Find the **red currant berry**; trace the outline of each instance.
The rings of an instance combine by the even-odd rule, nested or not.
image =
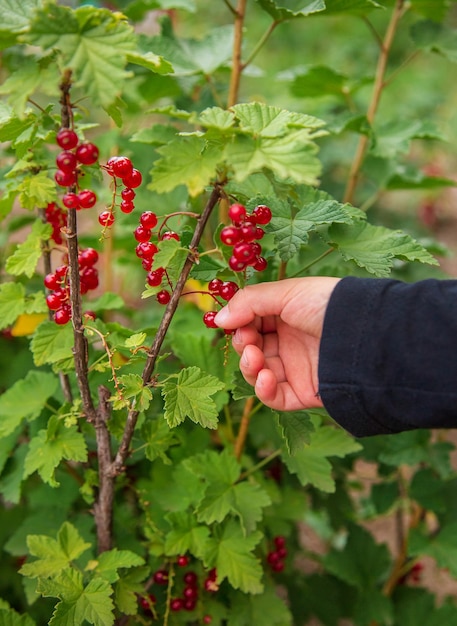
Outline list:
[[[111,211],[107,210],[101,213],[98,218],[99,223],[104,227],[111,227],[115,220],[114,214]]]
[[[220,288],[219,294],[224,300],[229,301],[235,294],[238,290],[238,285],[235,283],[231,281],[226,281],[224,282],[223,282]]]
[[[183,604],[183,606],[184,610],[188,611],[192,611],[195,609],[197,602],[197,600],[188,598],[189,599],[184,599]]]
[[[287,556],[288,552],[286,548],[287,547],[279,547],[276,552],[281,560],[285,559]]]
[[[253,213],[256,223],[263,225],[267,224],[271,221],[272,215],[271,209],[265,205],[259,205],[254,208]]]
[[[58,185],[63,187],[67,187],[71,186],[75,184],[77,179],[76,171],[65,171],[58,169],[53,177]]]
[[[73,209],[77,209],[80,207],[79,203],[79,199],[77,194],[72,192],[68,192],[62,197],[62,202],[66,208]]]
[[[126,200],[122,200],[120,204],[120,210],[124,213],[128,214],[132,212],[134,210],[135,206],[133,202],[131,201]]]
[[[218,328],[218,327],[214,321],[215,315],[216,317],[216,312],[212,311],[208,311],[210,312],[206,312],[203,316],[203,321],[206,327],[209,328]]]
[[[170,293],[166,290],[161,290],[163,291],[158,292],[156,296],[157,302],[158,302],[163,305],[165,305],[169,303],[171,297]]]
[[[247,215],[245,206],[237,203],[235,203],[230,206],[228,211],[228,215],[234,224],[238,224],[244,221]]]
[[[56,164],[59,169],[65,172],[72,172],[76,169],[77,165],[77,160],[75,154],[72,152],[66,150],[59,153],[56,158]]]
[[[279,561],[281,561],[281,559],[277,551],[272,551],[267,554],[267,562],[272,566],[278,562]]]
[[[99,284],[98,271],[93,267],[84,268],[80,276],[81,284],[82,285],[84,284],[87,290],[92,290],[97,288]]]
[[[156,214],[150,211],[146,211],[141,214],[140,219],[140,224],[144,227],[150,229],[152,229],[157,225],[158,221]]]
[[[211,280],[208,284],[208,289],[212,294],[217,295],[218,295],[223,281],[217,278]]]
[[[134,168],[133,169],[131,173],[131,174],[126,177],[122,177],[122,181],[125,187],[132,188],[136,188],[140,186],[142,182],[142,175],[140,171]]]
[[[196,573],[192,571],[188,571],[183,577],[183,579],[187,586],[196,586],[198,582],[198,578]]]
[[[75,148],[78,143],[78,137],[76,133],[72,130],[67,128],[63,128],[58,131],[56,137],[56,141],[59,146],[63,149],[68,150]]]
[[[240,227],[241,239],[246,242],[251,242],[255,240],[256,238],[257,231],[257,227],[250,223],[245,223]]]
[[[183,593],[184,598],[187,599],[196,600],[198,596],[198,589],[194,586],[188,586],[184,588]]]
[[[172,598],[170,602],[170,610],[174,612],[177,612],[182,610],[184,606],[184,601],[180,598]]]
[[[207,614],[203,616],[203,623],[207,625],[211,624],[213,620],[211,615]]]
[[[189,557],[186,555],[181,555],[177,557],[177,561],[176,562],[179,567],[185,567],[188,565],[189,561]]]
[[[60,297],[54,292],[46,296],[46,304],[49,309],[55,311],[61,308],[62,304],[62,301]]]
[[[179,236],[176,232],[172,231],[168,231],[164,233],[163,233],[160,238],[162,240],[168,240],[175,239],[176,241],[180,241],[180,237]]]
[[[264,230],[260,227],[256,227],[255,232],[255,239],[258,240],[262,239],[263,238],[265,234]]]
[[[146,242],[150,240],[152,233],[152,231],[142,226],[138,226],[134,231],[134,235],[135,239],[139,242]]]
[[[121,192],[121,196],[123,200],[129,201],[133,201],[136,195],[135,191],[132,189],[128,188],[124,188]]]
[[[215,581],[217,578],[217,570],[216,568],[212,568],[208,573],[207,576],[208,580],[210,580]]]
[[[93,266],[97,262],[99,258],[98,252],[92,248],[87,248],[80,253],[78,257],[78,261],[80,268],[89,267]]]
[[[158,250],[157,246],[151,242],[140,242],[136,247],[135,251],[137,256],[142,259],[145,258],[151,258],[155,255]]]
[[[68,265],[60,265],[62,266],[58,266],[55,270],[55,274],[59,279],[63,279],[66,275],[68,271]]]
[[[264,271],[267,267],[268,263],[266,259],[263,257],[258,257],[253,265],[253,268],[257,271]]]
[[[88,189],[83,189],[78,194],[78,198],[79,204],[82,208],[87,209],[92,208],[95,204],[97,200],[97,196],[93,191]]]
[[[159,270],[150,271],[147,276],[147,284],[152,287],[156,287],[161,285],[163,277],[164,272],[163,269],[157,269]]]
[[[99,155],[99,151],[97,147],[93,143],[89,142],[86,142],[79,144],[76,150],[76,157],[78,161],[84,165],[91,165],[97,162]]]
[[[278,572],[278,573],[283,571],[285,566],[284,562],[281,560],[280,560],[275,563],[271,565],[271,567],[274,572]]]
[[[273,540],[274,543],[276,548],[281,548],[285,547],[286,543],[286,539],[284,536],[280,535],[276,536],[275,536]]]
[[[153,262],[153,258],[143,258],[142,261],[142,266],[145,270],[149,272],[151,270]]]
[[[54,312],[54,321],[59,325],[64,325],[68,323],[70,321],[71,317],[71,313],[70,308],[66,307],[64,308],[60,308]]]
[[[214,593],[218,591],[219,587],[215,579],[213,579],[207,578],[204,582],[204,586],[205,590],[211,593]]]
[[[131,175],[133,171],[133,166],[131,161],[128,157],[118,156],[111,165],[111,168],[114,175],[122,179],[127,177]]]
[[[163,570],[157,570],[153,575],[153,579],[156,584],[161,585],[168,585],[169,575],[167,570],[161,569]]]
[[[232,226],[226,226],[221,230],[220,235],[220,241],[226,245],[231,246],[235,245],[241,238],[241,233],[238,227]]]
[[[87,310],[83,313],[83,317],[89,320],[95,321],[96,317],[97,317],[95,312],[91,310]]]
[[[60,284],[60,281],[57,276],[53,273],[50,273],[45,276],[44,280],[44,284],[47,289],[54,290],[58,289]]]
[[[240,272],[246,269],[247,263],[243,261],[238,260],[235,256],[232,255],[229,259],[228,264],[230,268],[231,269],[236,272]]]
[[[233,248],[233,255],[237,260],[242,262],[248,264],[254,259],[256,255],[252,245],[252,244],[245,242],[238,242]]]

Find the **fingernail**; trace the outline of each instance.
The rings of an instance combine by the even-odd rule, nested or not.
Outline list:
[[[226,307],[224,307],[217,313],[214,319],[215,323],[219,326],[223,328],[229,316],[229,312]]]
[[[246,350],[244,350],[242,354],[241,360],[241,364],[244,366],[249,366],[249,361],[246,354]]]

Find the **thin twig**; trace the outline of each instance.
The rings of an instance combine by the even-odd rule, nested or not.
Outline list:
[[[235,456],[238,461],[240,460],[244,449],[247,437],[251,415],[252,409],[254,404],[255,398],[254,396],[250,396],[245,402],[242,416],[238,433],[235,443],[234,450]]]
[[[234,30],[234,37],[232,57],[232,69],[231,73],[228,98],[227,107],[229,108],[238,102],[238,97],[241,77],[243,66],[241,58],[242,54],[242,44],[244,23],[247,0],[238,0],[237,6],[235,11]]]

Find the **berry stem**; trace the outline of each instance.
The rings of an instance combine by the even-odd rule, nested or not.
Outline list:
[[[176,310],[187,279],[194,264],[194,255],[192,251],[197,249],[207,223],[222,194],[222,187],[221,183],[216,183],[204,209],[198,221],[189,247],[190,251],[167,305],[153,343],[149,351],[147,360],[143,370],[142,379],[145,386],[149,385],[163,342]],[[111,467],[111,474],[115,476],[121,472],[128,455],[139,413],[134,401],[129,411],[120,445]]]
[[[246,10],[247,0],[238,0],[235,11],[234,30],[234,37],[232,57],[232,68],[230,80],[227,108],[229,108],[237,103],[238,99],[241,78],[243,67],[241,56],[242,52],[242,44],[244,24]]]
[[[238,461],[240,460],[243,452],[247,437],[249,426],[251,414],[254,405],[255,397],[251,395],[245,402],[241,419],[241,421],[237,437],[235,443],[234,450],[235,456]]]

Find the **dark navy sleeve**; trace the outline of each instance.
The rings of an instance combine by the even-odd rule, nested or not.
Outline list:
[[[425,280],[410,284],[388,279],[370,279],[347,277],[338,283],[330,299],[325,316],[319,359],[319,392],[325,408],[333,419],[352,434],[359,437],[399,432],[419,428],[457,428],[457,280]]]

